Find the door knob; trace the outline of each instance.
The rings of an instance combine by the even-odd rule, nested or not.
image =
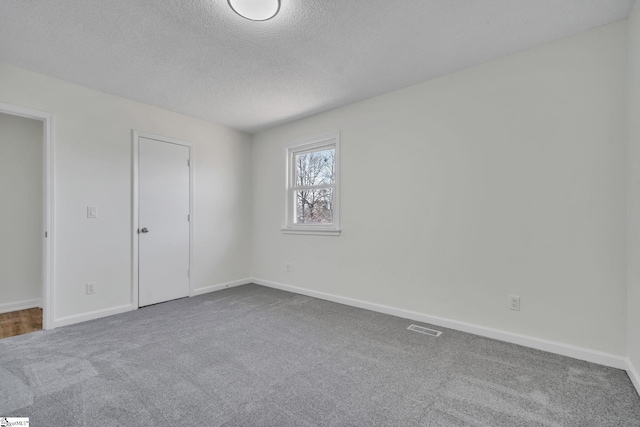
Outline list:
[[[145,227],[140,230],[142,234],[143,233],[147,233],[149,232],[148,228]]]

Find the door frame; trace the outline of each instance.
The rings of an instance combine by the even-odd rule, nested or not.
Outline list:
[[[194,154],[195,156],[194,144],[176,139],[153,134],[136,130],[132,130],[132,146],[133,154],[132,158],[133,162],[132,199],[132,282],[131,298],[132,304],[134,310],[139,308],[139,243],[138,239],[139,219],[139,139],[144,138],[154,140],[160,143],[166,143],[184,146],[189,149],[189,227],[189,297],[193,296],[192,266],[193,262],[193,228],[194,218],[193,199],[194,177]]]
[[[54,329],[55,289],[55,216],[55,189],[54,124],[54,117],[52,113],[21,106],[0,102],[0,112],[10,115],[37,120],[43,122],[43,183],[42,244],[42,293],[43,329]]]

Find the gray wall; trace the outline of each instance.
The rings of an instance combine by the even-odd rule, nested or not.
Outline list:
[[[629,175],[628,183],[629,199],[629,207],[628,226],[629,230],[628,265],[628,297],[629,357],[636,370],[640,369],[640,3],[636,1],[632,12],[628,20],[629,34],[629,135],[628,155]],[[636,386],[640,386],[640,377],[636,377]]]

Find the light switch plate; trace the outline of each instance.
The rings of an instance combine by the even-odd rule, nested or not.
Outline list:
[[[92,219],[96,219],[97,217],[97,208],[95,207],[88,206],[87,209],[87,218]]]
[[[519,296],[511,295],[509,297],[509,309],[512,310],[519,311],[520,309],[520,298]]]

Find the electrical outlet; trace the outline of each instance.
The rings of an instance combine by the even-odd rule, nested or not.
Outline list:
[[[96,284],[95,282],[89,282],[87,283],[86,284],[86,295],[95,294],[95,290]]]
[[[87,209],[87,218],[90,219],[97,219],[97,208],[92,206],[88,206]]]
[[[519,311],[520,309],[520,297],[518,296],[510,295],[509,298],[509,309],[512,310]]]
[[[285,268],[287,273],[291,272],[291,266],[288,262],[285,266]]]

